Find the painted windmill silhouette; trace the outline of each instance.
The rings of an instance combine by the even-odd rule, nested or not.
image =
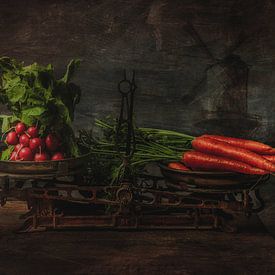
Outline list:
[[[209,129],[214,133],[237,136],[250,136],[257,128],[261,119],[260,117],[248,113],[248,84],[249,66],[242,60],[240,56],[234,53],[249,37],[243,34],[239,36],[235,44],[228,48],[225,53],[223,58],[216,59],[193,26],[190,22],[187,22],[184,29],[193,39],[204,52],[211,63],[205,70],[205,75],[191,91],[187,97],[183,97],[183,101],[190,104],[194,103],[199,97],[200,86],[205,83],[207,96],[202,99],[204,118],[194,125],[209,131]]]

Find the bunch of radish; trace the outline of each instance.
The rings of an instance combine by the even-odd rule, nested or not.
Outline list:
[[[183,153],[181,162],[175,162],[169,163],[168,167],[172,169],[180,170],[184,171],[188,170],[205,171],[227,171],[248,174],[255,174],[262,175],[275,172],[275,149],[268,145],[256,141],[215,135],[204,135],[193,139],[192,144],[193,150],[188,151]]]
[[[54,134],[50,133],[45,137],[39,136],[39,129],[37,126],[33,126],[27,127],[23,122],[19,122],[6,134],[5,143],[9,146],[13,146],[13,150],[10,155],[9,160],[14,161],[37,161],[60,160],[64,159],[64,155],[61,150],[62,145],[59,138]]]

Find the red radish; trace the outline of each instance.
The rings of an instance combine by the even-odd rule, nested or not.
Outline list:
[[[18,152],[14,151],[13,151],[10,156],[9,160],[14,161],[19,160],[18,156]]]
[[[11,131],[13,132],[9,132],[6,137],[6,143],[9,145],[14,145],[18,144],[19,140],[18,142],[18,137],[15,131]]]
[[[42,146],[42,139],[40,138],[32,138],[31,140],[30,138],[29,145],[30,149],[34,152],[37,152],[39,148],[43,149],[41,148]]]
[[[183,154],[183,161],[186,166],[190,167],[195,170],[214,171],[226,171],[242,173],[247,174],[257,174],[261,175],[268,174],[268,171],[253,167],[245,163],[227,158],[219,156],[215,156],[199,152],[194,151],[190,151]]]
[[[25,147],[29,146],[30,138],[25,134],[24,134],[20,136],[19,140],[20,144],[21,144]]]
[[[22,149],[20,148],[23,148],[23,145],[19,143],[20,144],[18,144],[14,147],[14,151],[17,152]]]
[[[43,153],[36,153],[34,157],[34,161],[40,162],[41,161],[46,161],[50,159],[49,155],[45,152],[41,152]]]
[[[168,164],[168,167],[172,169],[186,171],[191,170],[179,162],[172,162]]]
[[[202,153],[210,154],[227,158],[232,159],[249,164],[249,165],[268,171],[275,172],[275,165],[266,159],[259,155],[255,153],[242,148],[233,146],[228,143],[205,137],[200,137],[193,139],[192,144],[193,148]]]
[[[60,152],[56,152],[52,157],[51,160],[63,160],[64,159],[64,155]]]
[[[29,147],[23,147],[19,152],[19,159],[25,161],[32,161],[33,159],[33,153]]]
[[[54,150],[55,152],[60,144],[60,141],[59,140],[55,135],[51,134],[50,134],[46,137],[45,141],[47,149],[53,152]]]
[[[26,125],[24,123],[20,122],[16,124],[15,129],[16,133],[19,134],[23,134],[26,130]]]
[[[28,128],[27,131],[27,132],[30,136],[31,137],[33,138],[38,137],[39,131],[37,127],[33,126],[32,126]]]
[[[238,138],[228,137],[216,135],[204,135],[200,137],[205,137],[228,143],[234,146],[242,148],[261,154],[270,154],[267,152],[275,151],[271,146],[258,142],[251,140],[242,139]]]

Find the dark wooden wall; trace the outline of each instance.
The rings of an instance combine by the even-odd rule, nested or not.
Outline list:
[[[270,142],[274,142],[275,126],[275,100],[274,96],[275,88],[275,5],[273,0],[229,0],[225,1],[211,0],[207,1],[193,0],[63,0],[56,1],[15,0],[0,2],[0,56],[6,55],[22,60],[27,64],[36,61],[43,64],[52,63],[60,75],[66,63],[72,58],[80,58],[84,61],[75,81],[83,88],[83,98],[77,110],[76,128],[91,127],[95,116],[99,118],[111,113],[116,114],[119,107],[119,97],[116,91],[116,84],[122,77],[122,69],[136,69],[138,90],[136,96],[136,119],[140,125],[170,128],[193,134],[208,132],[222,133],[252,137]]]

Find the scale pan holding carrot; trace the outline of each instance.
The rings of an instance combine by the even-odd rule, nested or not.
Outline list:
[[[204,135],[193,139],[192,144],[192,150],[183,153],[181,161],[181,165],[177,165],[175,162],[168,164],[168,167],[177,170],[207,171],[233,172],[245,174],[260,175],[272,174],[275,170],[275,149],[268,145],[256,141],[215,135]]]

